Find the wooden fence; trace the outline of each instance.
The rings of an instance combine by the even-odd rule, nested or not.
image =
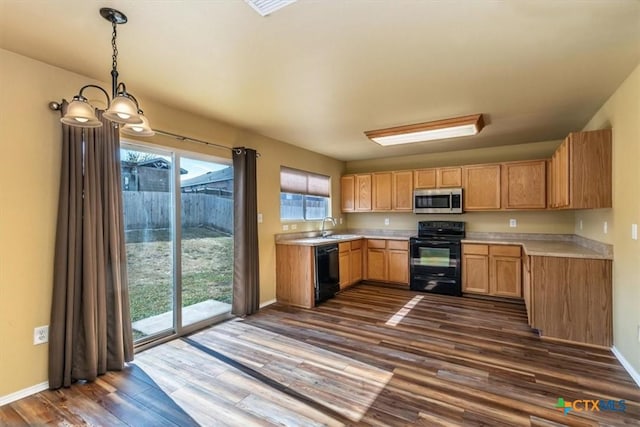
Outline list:
[[[169,228],[172,214],[171,208],[173,200],[169,192],[151,192],[123,191],[125,230]],[[205,226],[229,233],[233,232],[233,199],[206,194],[188,193],[181,193],[181,219],[182,227],[192,227]]]

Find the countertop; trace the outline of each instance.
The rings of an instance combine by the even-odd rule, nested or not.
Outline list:
[[[393,230],[384,232],[372,230],[350,230],[344,233],[338,232],[324,238],[316,235],[308,235],[311,233],[287,234],[276,235],[276,244],[308,246],[319,246],[329,244],[338,243],[362,239],[380,239],[391,240],[408,241],[410,237],[417,233],[410,231]]]
[[[611,245],[600,243],[576,236],[558,235],[556,239],[554,235],[536,235],[531,237],[543,237],[533,239],[520,235],[517,237],[513,237],[502,235],[492,235],[488,234],[485,236],[474,236],[465,238],[462,243],[522,245],[525,255],[534,256],[543,256],[596,259],[606,259],[613,260],[613,254]]]

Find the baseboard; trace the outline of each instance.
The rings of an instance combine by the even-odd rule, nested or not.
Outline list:
[[[4,396],[0,396],[0,407],[5,405],[29,396],[45,390],[49,388],[48,380],[44,382],[40,383],[26,388]]]
[[[640,375],[614,346],[611,350],[618,360],[640,388]]]
[[[264,302],[259,305],[260,310],[261,309],[265,307],[275,303],[277,302],[276,299],[272,299]]]

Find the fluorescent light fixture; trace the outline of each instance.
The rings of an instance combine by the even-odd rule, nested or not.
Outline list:
[[[460,137],[465,136],[469,136],[477,134],[484,126],[482,114],[472,115],[429,122],[370,131],[366,131],[365,134],[371,140],[383,146],[395,145]]]
[[[245,0],[251,7],[263,17],[268,15],[282,8],[295,2],[297,0]]]

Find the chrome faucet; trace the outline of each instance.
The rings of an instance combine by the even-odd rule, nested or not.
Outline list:
[[[332,217],[325,217],[322,221],[321,233],[321,237],[327,237],[329,232],[325,230],[325,224],[327,220],[331,222],[334,225],[332,226],[336,226],[336,219]]]

